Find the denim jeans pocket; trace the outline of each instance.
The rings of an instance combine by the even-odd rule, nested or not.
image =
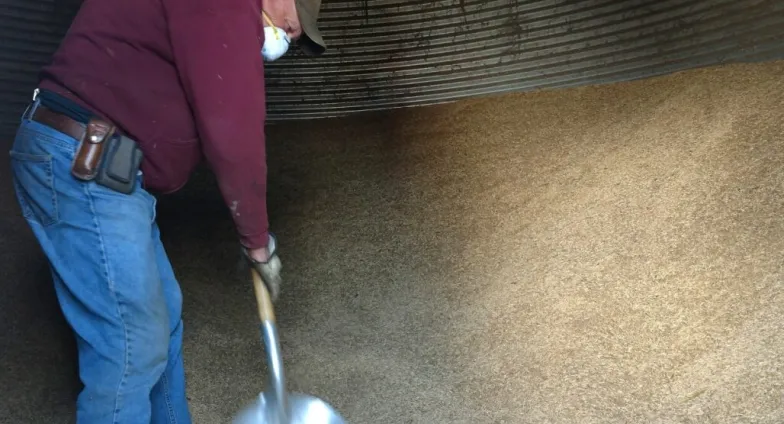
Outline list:
[[[18,202],[24,217],[29,221],[38,223],[43,226],[49,226],[59,222],[59,215],[57,203],[57,197],[54,184],[52,157],[49,155],[24,153],[13,150],[9,152],[13,174],[13,182]]]
[[[137,178],[137,186],[136,190],[142,194],[149,202],[151,206],[150,207],[151,212],[150,215],[151,222],[155,222],[157,215],[157,199],[154,195],[147,191],[144,187],[144,177],[142,171],[139,171]]]

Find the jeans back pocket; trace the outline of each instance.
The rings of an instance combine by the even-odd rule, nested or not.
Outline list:
[[[12,150],[10,154],[14,186],[18,202],[24,217],[29,221],[38,223],[43,226],[49,226],[59,222],[59,215],[54,181],[52,157],[48,155],[24,153]]]

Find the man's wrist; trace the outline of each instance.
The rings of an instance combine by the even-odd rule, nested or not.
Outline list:
[[[266,231],[251,235],[240,235],[239,239],[240,243],[244,249],[249,250],[257,249],[265,247],[269,248],[270,243],[272,238],[270,234]]]
[[[265,263],[269,261],[271,257],[275,254],[277,249],[275,237],[271,234],[268,234],[267,241],[267,245],[262,247],[253,248],[249,248],[244,246],[244,251],[250,260],[257,263]]]
[[[258,263],[264,263],[268,262],[271,256],[269,249],[265,247],[255,249],[246,249],[246,252],[251,261]]]

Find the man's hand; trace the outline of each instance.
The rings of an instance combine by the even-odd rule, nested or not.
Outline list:
[[[274,25],[284,30],[289,37],[293,40],[298,39],[302,34],[302,30],[295,3],[295,0],[265,0],[263,6],[263,10],[268,16]],[[264,21],[263,25],[268,25]]]
[[[258,272],[270,293],[271,301],[276,301],[280,293],[282,282],[281,273],[282,265],[276,251],[276,240],[271,233],[269,236],[269,247],[253,249],[242,249],[251,266]]]

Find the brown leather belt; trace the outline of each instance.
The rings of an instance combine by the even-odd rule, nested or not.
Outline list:
[[[143,159],[143,154],[137,143],[130,138],[121,135],[114,124],[92,116],[88,124],[83,124],[65,115],[54,111],[39,104],[33,113],[30,119],[47,126],[73,138],[78,142],[71,168],[71,174],[82,181],[94,181],[98,184],[121,193],[130,194],[135,190],[136,176]]]
[[[80,142],[84,137],[86,129],[86,125],[79,122],[65,115],[53,111],[41,105],[39,105],[36,109],[31,119],[34,121],[44,124],[75,139]]]

